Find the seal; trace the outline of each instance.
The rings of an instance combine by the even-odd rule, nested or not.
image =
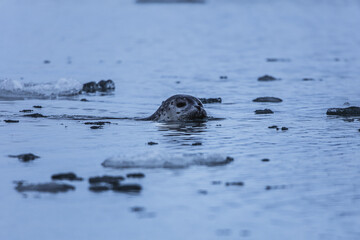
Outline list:
[[[161,121],[165,122],[178,121],[201,121],[206,120],[207,114],[201,102],[198,98],[188,95],[179,94],[170,97],[162,103],[155,113],[150,116],[141,120]]]

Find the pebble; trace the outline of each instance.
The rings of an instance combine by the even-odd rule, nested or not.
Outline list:
[[[273,114],[274,112],[272,110],[268,109],[263,109],[265,110],[255,110],[255,114]]]
[[[13,155],[9,155],[9,157],[16,158],[17,158],[22,161],[24,162],[28,162],[34,160],[38,158],[40,158],[40,157],[35,155],[31,153],[26,153],[28,154]]]
[[[53,193],[66,192],[71,190],[75,190],[75,187],[71,185],[67,184],[60,184],[52,182],[47,183],[31,184],[24,183],[23,181],[19,181],[21,182],[17,182],[17,186],[15,188],[17,191],[22,192],[31,191],[42,192]]]
[[[102,129],[104,127],[102,126],[92,126],[89,128],[94,129]]]
[[[130,173],[125,176],[128,178],[144,178],[145,176],[145,174],[141,173]]]
[[[4,120],[4,122],[9,123],[19,123],[19,120]]]
[[[273,81],[278,80],[278,79],[272,76],[268,75],[265,75],[260,77],[259,76],[258,81]]]
[[[35,114],[26,114],[22,116],[26,117],[39,118],[44,118],[48,117],[38,113],[33,113]]]
[[[111,176],[106,175],[102,176],[90,177],[88,181],[89,181],[90,184],[107,183],[114,185],[120,184],[119,183],[119,181],[122,181],[126,179],[122,176]]]
[[[244,183],[242,182],[226,182],[226,184],[224,185],[229,186],[244,186]]]
[[[353,107],[343,108],[329,108],[326,113],[328,115],[348,116],[360,116],[360,107],[351,106]]]
[[[121,192],[133,193],[137,193],[141,191],[142,189],[141,185],[135,184],[126,184],[122,185],[115,186],[111,189],[114,191]]]
[[[111,124],[111,122],[99,121],[97,122],[86,122],[83,124],[88,125],[97,125],[101,126],[107,124]]]
[[[51,176],[52,180],[63,180],[78,181],[82,181],[83,179],[84,178],[77,177],[76,174],[75,174],[71,172],[67,173],[63,173],[55,174]]]
[[[278,103],[283,101],[282,99],[274,97],[259,97],[255,99],[254,98],[253,102],[267,102]]]

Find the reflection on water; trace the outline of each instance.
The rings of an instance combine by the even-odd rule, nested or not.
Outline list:
[[[38,1],[32,2],[1,0],[0,33],[0,80],[0,177],[0,239],[112,239],[116,238],[129,239],[270,239],[359,239],[360,203],[359,193],[360,123],[358,117],[335,117],[326,115],[326,110],[333,107],[360,106],[360,59],[359,44],[360,6],[358,1],[255,1],[215,0],[200,4],[137,4],[133,1]],[[52,174],[70,171],[85,179],[95,176],[111,175],[124,177],[123,183],[141,185],[142,191],[136,196],[111,192],[90,193],[88,181],[72,183],[77,190],[62,194],[35,194],[20,195],[14,188],[13,180],[23,180],[33,183],[48,183]],[[162,123],[136,120],[150,116],[161,102],[175,94],[186,94],[206,98],[221,98],[224,102],[204,105],[210,118],[205,122],[179,123]],[[58,97],[73,91],[77,94],[82,83],[112,78],[117,88],[110,94],[85,94],[67,97]],[[33,153],[41,158],[25,163],[6,156]],[[282,103],[255,103],[253,99],[268,96],[282,98]],[[144,214],[151,213],[151,218],[143,218],[129,209],[146,209]],[[114,164],[119,168],[108,168],[101,165],[106,159],[116,160]],[[274,115],[255,115],[254,110],[271,109]],[[279,80],[264,82],[257,79],[268,74]],[[127,173],[144,173],[144,178],[126,178]],[[28,113],[46,117],[22,117]],[[110,123],[83,124],[97,120]],[[126,162],[138,169],[124,168]],[[2,120],[19,120],[12,123]],[[190,156],[213,156],[197,158]]]

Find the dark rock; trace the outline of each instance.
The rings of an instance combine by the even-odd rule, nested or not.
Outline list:
[[[244,186],[244,183],[242,182],[226,182],[226,184],[224,185],[229,186]]]
[[[331,108],[327,110],[326,114],[329,115],[347,116],[360,116],[360,107],[359,107],[351,106],[353,107],[343,108]]]
[[[195,146],[202,145],[202,143],[200,142],[196,142],[191,144],[193,145],[191,146]]]
[[[212,181],[212,184],[215,185],[219,185],[223,182],[219,181]]]
[[[135,184],[125,184],[123,185],[113,186],[112,190],[115,191],[119,192],[136,193],[140,192],[142,189],[141,185]]]
[[[220,98],[199,98],[200,101],[204,104],[219,103],[223,102],[222,101],[222,99]]]
[[[282,127],[281,130],[284,131],[288,130],[288,128],[286,127]]]
[[[272,186],[266,186],[265,189],[266,190],[283,189],[287,188],[286,187],[286,185],[276,185]]]
[[[83,179],[84,178],[77,177],[76,174],[75,174],[71,172],[67,173],[63,173],[55,174],[51,176],[52,180],[63,180],[78,181],[82,181]]]
[[[75,190],[75,187],[71,185],[67,184],[60,184],[52,182],[48,183],[32,184],[27,184],[21,181],[19,182],[17,182],[17,187],[16,185],[15,189],[20,192],[32,191],[41,192],[53,193],[66,192],[71,190]]]
[[[132,207],[131,210],[133,212],[141,212],[145,211],[145,208],[143,207],[134,206],[136,207]]]
[[[274,97],[261,97],[254,99],[253,102],[268,102],[277,103],[282,102],[282,99]]]
[[[125,178],[122,176],[111,176],[105,175],[100,177],[101,176],[91,177],[89,179],[89,183],[92,184],[107,183],[113,185],[118,185],[119,183],[119,181],[123,181]]]
[[[271,114],[275,113],[271,110],[269,109],[266,109],[262,110],[257,110],[256,109],[255,114]]]
[[[301,80],[306,81],[314,81],[316,79],[310,78],[304,78]]]
[[[17,158],[22,161],[24,162],[28,162],[34,160],[38,158],[40,158],[40,157],[35,155],[31,153],[26,153],[28,154],[13,155],[9,155],[9,157],[16,158]]]
[[[360,132],[360,129],[357,130]]]
[[[35,105],[35,106],[32,107],[34,108],[41,108],[43,107],[39,105]]]
[[[29,109],[25,109],[18,112],[22,112],[27,113],[32,112],[34,111]]]
[[[130,173],[125,176],[128,178],[144,178],[145,176],[145,174],[141,173]]]
[[[43,63],[46,64],[50,64],[52,62],[49,60],[44,60]]]
[[[83,84],[82,92],[83,91],[87,93],[93,93],[97,91],[98,87],[96,82],[92,81],[93,82],[90,82]]]
[[[104,127],[102,126],[92,126],[89,128],[94,129],[102,129]]]
[[[19,123],[19,120],[4,120],[4,122],[9,123]]]
[[[223,79],[228,79],[228,77],[226,76],[221,76],[218,78]]]
[[[111,189],[109,186],[101,186],[103,185],[99,186],[95,185],[91,185],[89,188],[90,191],[96,192],[100,192],[107,191]]]
[[[206,190],[201,190],[203,189],[199,190],[198,189],[198,193],[203,195],[207,195],[208,193],[208,191]]]
[[[39,118],[44,118],[48,117],[38,113],[33,113],[35,114],[26,114],[22,116],[26,117]]]
[[[111,124],[111,122],[105,121],[99,121],[95,122],[86,122],[83,124],[88,125],[96,125],[101,126],[107,124]]]
[[[271,129],[274,129],[279,128],[275,125],[270,126],[267,128]]]
[[[266,61],[269,62],[289,62],[292,60],[285,58],[267,58]]]
[[[222,161],[215,162],[205,163],[204,165],[212,167],[213,166],[220,166],[228,164],[234,161],[234,158],[230,157],[226,157],[226,159]]]
[[[159,143],[155,142],[153,142],[151,141],[146,144],[151,145],[157,145]]]
[[[90,100],[85,99],[87,98],[83,98],[79,101],[88,102]]]
[[[264,76],[258,78],[258,81],[273,81],[278,80],[278,79],[272,76],[268,75],[264,75]]]
[[[264,162],[269,162],[271,160],[267,158],[265,158],[261,160]]]
[[[115,85],[113,81],[109,79],[110,80],[102,80],[98,82],[98,87],[99,87],[98,91],[102,92],[106,92],[110,90],[114,90],[115,89]]]

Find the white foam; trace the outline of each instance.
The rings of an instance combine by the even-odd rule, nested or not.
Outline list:
[[[120,155],[109,158],[105,160],[102,164],[104,167],[117,168],[181,168],[185,168],[196,165],[213,166],[218,166],[228,164],[233,161],[233,158],[224,156],[220,154],[171,154],[167,153],[147,152],[134,155]]]

